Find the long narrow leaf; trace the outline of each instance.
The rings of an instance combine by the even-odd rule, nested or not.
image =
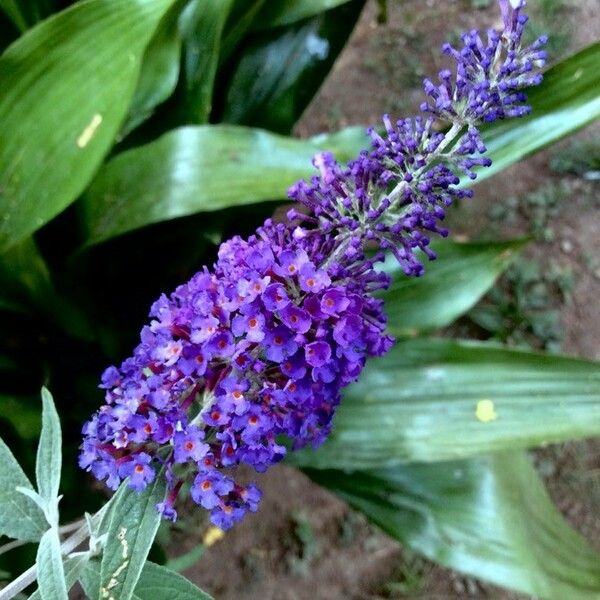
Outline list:
[[[127,135],[130,131],[152,115],[153,111],[172,94],[176,87],[180,69],[180,60],[182,41],[179,28],[179,23],[182,7],[187,0],[176,0],[160,21],[144,53],[138,82],[131,103],[126,121],[120,132],[120,137]]]
[[[342,143],[354,144],[365,136],[354,129],[344,135],[320,136],[317,141],[297,140],[256,129],[234,126],[216,125],[179,128],[166,134],[156,141],[142,147],[125,152],[111,160],[100,172],[85,195],[81,204],[83,225],[86,231],[87,243],[93,244],[146,225],[190,214],[284,197],[288,186],[298,179],[310,175],[312,171],[311,157],[323,148],[339,151]]]
[[[38,589],[42,600],[68,600],[67,587],[62,559],[59,536],[57,527],[53,527],[45,532],[39,544],[36,561],[38,569]]]
[[[43,387],[42,394],[43,409],[42,414],[42,426],[36,461],[36,476],[38,491],[41,497],[49,503],[55,502],[58,495],[61,474],[62,454],[62,436],[60,422],[51,394],[47,389]]]
[[[174,0],[87,0],[47,19],[18,39],[0,58],[0,214],[0,253],[38,229],[72,202],[85,187],[112,143],[133,95],[143,52],[160,18]]]
[[[288,25],[305,18],[316,15],[327,10],[334,8],[349,1],[350,0],[287,0],[284,2],[268,2],[263,8],[256,19],[253,28],[256,30],[264,30],[284,25]]]
[[[243,47],[243,51],[235,66],[226,92],[222,118],[224,122],[262,127],[280,133],[289,133],[325,78],[352,31],[364,4],[364,0],[354,0],[331,10],[288,26],[254,35]]]
[[[181,123],[203,124],[208,122],[213,102],[213,91],[219,58],[219,53],[223,28],[230,11],[233,0],[194,0],[188,7],[183,16],[184,60],[183,78],[179,102]]]
[[[308,471],[309,475],[322,485],[334,491],[396,539],[433,560],[471,575],[547,600],[588,600],[600,598],[600,557],[578,533],[571,529],[555,509],[529,460],[523,453],[510,452],[468,460],[427,465],[417,464],[366,473],[355,472],[349,475],[336,471]]]
[[[600,369],[598,363],[582,360],[507,349],[487,344],[462,342],[442,339],[420,339],[397,344],[388,355],[371,361],[358,382],[347,389],[335,420],[333,431],[328,441],[316,451],[306,450],[291,457],[298,464],[323,468],[374,468],[415,461],[429,462],[474,456],[486,452],[525,447],[600,434]]]
[[[392,256],[383,267],[393,277],[391,287],[383,293],[388,321],[388,329],[391,334],[399,336],[413,336],[422,332],[446,326],[468,310],[487,292],[501,273],[508,267],[524,244],[524,241],[460,243],[443,240],[431,245],[438,255],[437,260],[426,264],[426,278],[408,278]]]
[[[74,557],[68,558],[64,561],[64,576],[67,590],[70,590],[77,581],[84,570],[89,560],[89,556],[86,554],[82,554]],[[40,590],[39,589],[29,596],[28,600],[41,600],[42,598]]]
[[[38,22],[44,19],[57,10],[57,5],[56,0],[0,0],[0,9],[5,12],[20,31],[24,31]]]

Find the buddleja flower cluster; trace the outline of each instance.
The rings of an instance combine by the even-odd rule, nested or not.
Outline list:
[[[261,492],[255,485],[242,485],[233,478],[234,467],[245,463],[260,472],[282,459],[290,448],[321,444],[327,438],[342,389],[359,377],[368,357],[385,354],[393,340],[385,334],[386,320],[381,301],[372,294],[389,286],[389,277],[376,268],[387,250],[394,254],[408,275],[421,275],[423,268],[415,252],[419,248],[432,259],[428,233],[447,234],[440,225],[445,209],[454,199],[470,196],[470,191],[457,188],[460,172],[474,178],[473,167],[489,165],[476,123],[525,114],[528,110],[522,88],[541,82],[538,68],[544,63],[543,38],[521,50],[521,38],[527,17],[521,13],[524,3],[499,0],[505,31],[489,30],[486,42],[476,31],[463,35],[461,50],[445,45],[444,52],[456,60],[456,72],[442,71],[438,86],[427,80],[424,89],[430,100],[422,107],[426,115],[393,123],[384,116],[384,135],[369,130],[373,146],[343,168],[326,152],[314,158],[320,175],[292,186],[289,196],[305,208],[290,211],[288,224],[275,224],[270,220],[247,240],[236,237],[221,245],[213,271],[202,270],[168,296],[163,295],[151,306],[151,322],[142,329],[140,345],[120,367],[109,367],[101,378],[107,401],[83,428],[80,465],[114,490],[127,477],[131,488],[141,491],[157,477],[166,477],[169,493],[157,508],[167,519],[176,519],[175,502],[183,486],[189,484],[191,499],[209,511],[211,522],[225,529],[258,506]],[[452,126],[443,134],[436,125],[440,119]]]

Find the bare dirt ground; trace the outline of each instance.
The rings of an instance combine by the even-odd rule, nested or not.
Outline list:
[[[276,467],[259,480],[266,494],[260,512],[251,516],[214,545],[186,575],[221,600],[372,600],[383,598],[449,599],[454,598],[523,598],[417,559],[334,497],[288,466]],[[554,196],[542,206],[543,234],[527,249],[524,257],[538,265],[542,278],[548,273],[563,272],[567,282],[547,300],[559,316],[559,334],[550,340],[537,333],[540,344],[562,344],[563,351],[579,356],[600,359],[600,323],[597,300],[600,295],[600,252],[599,185],[559,175],[548,166],[557,149],[552,149],[515,166],[477,188],[477,199],[456,209],[450,220],[452,231],[463,238],[515,237],[531,233],[531,215],[509,202],[508,217],[499,220],[490,216],[510,198],[523,198],[547,182],[563,191],[557,202]],[[418,87],[424,73],[433,74],[443,66],[437,50],[444,40],[465,29],[495,22],[495,9],[475,0],[389,1],[387,24],[377,23],[378,3],[369,1],[357,29],[324,86],[297,127],[297,135],[305,136],[354,124],[376,124],[384,111],[399,117],[413,112],[420,98]],[[549,448],[537,453],[537,463],[560,510],[597,547],[600,539],[600,444],[592,440]],[[588,44],[600,30],[600,17],[596,0],[571,1],[552,15],[558,53],[576,49]],[[175,548],[178,555],[198,543],[187,534]],[[578,136],[598,135],[597,127]],[[534,11],[542,0],[530,2]]]

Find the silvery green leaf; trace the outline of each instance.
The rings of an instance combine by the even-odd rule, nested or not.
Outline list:
[[[34,490],[27,487],[21,486],[16,486],[16,491],[24,495],[30,499],[45,513],[47,512],[48,508],[48,502],[43,498]]]
[[[55,408],[52,396],[46,388],[42,388],[43,411],[42,416],[42,429],[38,448],[36,464],[36,477],[39,493],[47,502],[51,511],[57,500],[60,480],[62,456],[61,457],[62,441],[61,430],[59,418]]]
[[[68,558],[64,562],[64,576],[67,589],[70,589],[76,582],[82,573],[89,560],[89,555],[85,554],[82,554],[77,556]],[[42,600],[42,596],[39,589],[29,596],[28,600]]]
[[[131,599],[159,525],[160,517],[154,505],[164,500],[166,487],[163,474],[158,472],[154,481],[140,494],[128,487],[127,483],[122,484],[112,502],[112,514],[108,528],[105,546],[101,563],[99,587],[100,597],[106,597],[106,593],[120,600],[127,600]]]
[[[45,532],[40,541],[38,549],[36,562],[38,570],[38,589],[42,600],[68,600],[67,589],[59,539],[58,528],[54,527]]]
[[[38,541],[47,528],[46,520],[42,511],[32,500],[18,492],[17,487],[33,491],[31,484],[18,463],[4,442],[0,438],[0,534],[13,538],[25,541]]]

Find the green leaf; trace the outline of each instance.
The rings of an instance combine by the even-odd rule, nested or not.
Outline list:
[[[18,29],[22,32],[38,22],[44,19],[57,9],[55,0],[0,0],[0,7],[11,20]]]
[[[233,0],[194,0],[187,8],[183,15],[182,22],[184,45],[183,76],[180,103],[181,117],[179,122],[203,124],[207,123],[211,112],[214,83],[219,59],[219,52],[223,28],[230,11]]]
[[[243,52],[234,69],[226,92],[222,118],[223,122],[261,127],[280,133],[289,133],[325,78],[351,32],[364,4],[364,0],[353,0],[329,11],[285,27],[267,31],[254,36],[243,46]]]
[[[147,562],[142,572],[142,575],[135,589],[135,595],[142,600],[171,600],[175,598],[178,600],[211,600],[211,596],[201,590],[181,575],[164,567],[151,562]]]
[[[267,2],[256,19],[253,28],[255,30],[262,30],[284,25],[288,25],[305,18],[310,17],[331,9],[348,2],[350,0],[288,0],[285,2]]]
[[[173,571],[181,572],[195,565],[206,552],[207,548],[203,543],[199,543],[188,551],[178,556],[169,559],[166,564],[166,567]]]
[[[460,243],[445,241],[437,241],[431,245],[438,255],[437,259],[426,264],[426,276],[422,278],[408,278],[392,256],[384,263],[384,268],[393,278],[391,287],[381,295],[385,300],[385,307],[388,318],[388,331],[394,336],[412,336],[425,331],[436,329],[446,326],[470,309],[491,287],[499,275],[510,265],[525,242],[520,240],[504,242],[488,242]]]
[[[190,214],[285,197],[287,188],[298,179],[312,174],[311,158],[317,152],[327,147],[331,138],[331,149],[340,149],[340,139],[356,144],[358,137],[354,129],[342,137],[337,134],[329,138],[320,135],[317,141],[293,139],[256,129],[224,125],[179,128],[144,146],[124,152],[107,163],[101,170],[80,203],[82,219],[88,246],[146,225]]]
[[[131,598],[135,600],[212,600],[211,596],[201,590],[184,577],[166,568],[147,561],[144,566],[134,593]],[[100,579],[100,569],[97,561],[90,561],[81,580],[82,585],[87,596],[92,600],[102,598],[95,591],[98,587]]]
[[[485,452],[528,447],[600,434],[600,369],[598,363],[578,359],[514,350],[482,343],[457,342],[445,339],[419,339],[399,343],[384,357],[371,360],[357,383],[347,388],[335,419],[333,431],[327,442],[317,450],[305,450],[290,457],[298,465],[322,468],[365,469],[396,465],[403,462],[430,462],[468,457]]]
[[[0,223],[0,253],[24,239],[68,206],[84,189],[111,145],[129,106],[135,87],[144,50],[162,15],[174,0],[87,0],[47,19],[26,33],[7,49],[0,58],[0,129],[2,136],[0,147],[0,211],[3,217]]]
[[[139,493],[129,488],[127,482],[122,484],[114,499],[111,509],[111,518],[107,533],[107,539],[101,562],[101,575],[98,588],[101,597],[105,597],[104,591],[121,600],[129,600],[132,596],[156,533],[160,522],[160,517],[154,505],[164,500],[166,489],[163,472],[158,472],[154,481],[143,492]]]
[[[72,336],[87,340],[94,339],[91,326],[82,310],[68,298],[58,293],[52,281],[49,270],[33,238],[28,237],[0,256],[0,307],[11,312],[38,312],[61,327]]]
[[[62,458],[62,438],[60,422],[51,393],[44,387],[41,392],[43,405],[42,420],[42,426],[36,461],[36,477],[39,495],[50,504],[56,502],[60,483]]]
[[[155,108],[164,101],[172,94],[176,87],[179,75],[182,40],[179,28],[179,21],[182,5],[186,0],[177,0],[161,20],[143,55],[139,78],[131,104],[127,119],[120,132],[121,139],[153,114]]]
[[[493,124],[483,129],[483,139],[488,149],[488,153],[494,162],[490,168],[481,170],[477,181],[481,181],[529,155],[534,153],[600,118],[600,41],[551,67],[545,74],[543,84],[528,91],[529,102],[534,110],[530,115],[517,121],[510,119]]]
[[[31,484],[11,452],[0,438],[0,535],[5,535],[9,537],[25,541],[38,541],[47,528],[46,518],[43,513],[33,501],[16,490],[17,486],[34,491]]]
[[[469,460],[424,465],[420,464],[408,465],[387,470],[377,470],[369,474],[356,472],[348,475],[335,471],[309,471],[309,475],[318,483],[334,491],[396,539],[433,560],[460,571],[533,596],[550,600],[587,600],[600,597],[600,557],[579,534],[570,528],[552,504],[537,474],[524,453],[508,452]]]
[[[32,307],[41,307],[47,304],[49,298],[55,297],[56,293],[52,285],[48,268],[36,245],[35,241],[30,237],[15,246],[8,252],[0,256],[0,302],[4,305],[11,305],[20,306],[25,310]]]
[[[219,56],[219,65],[223,64],[231,55],[234,50],[248,31],[255,20],[257,15],[265,3],[265,0],[234,0],[224,29]]]
[[[21,396],[0,394],[0,418],[9,423],[15,430],[19,436],[25,440],[29,441],[37,439],[40,433],[40,414],[37,397]]]
[[[86,553],[66,559],[64,562],[64,576],[67,590],[71,589],[83,572],[89,560],[89,556]],[[42,597],[39,589],[29,596],[28,600],[41,600]]]
[[[36,561],[38,570],[38,587],[42,600],[68,600],[67,588],[62,559],[59,536],[57,527],[53,527],[42,535],[38,549]]]

